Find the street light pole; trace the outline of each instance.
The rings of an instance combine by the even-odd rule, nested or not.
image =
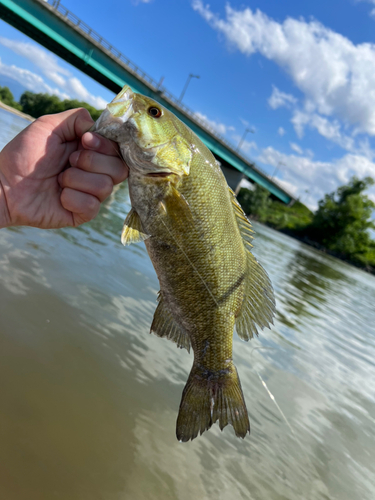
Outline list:
[[[236,152],[240,152],[239,151],[244,141],[247,134],[248,133],[255,133],[253,129],[246,128],[242,137],[236,149]],[[240,181],[239,181],[235,190],[235,195],[237,196],[239,192],[241,187],[241,183],[244,178],[245,180],[245,175],[244,172],[241,176]]]
[[[284,166],[286,166],[286,164],[280,161],[279,161],[271,178],[272,179],[273,179],[277,172],[277,171],[281,165]]]
[[[181,102],[183,98],[188,86],[191,79],[191,78],[195,78],[199,79],[200,77],[199,75],[189,74],[189,75],[186,82],[182,92],[179,99],[178,98],[178,102]]]
[[[248,133],[254,133],[254,130],[247,128],[246,128],[242,137],[236,149],[236,152],[240,152],[239,151],[244,141],[247,134]]]

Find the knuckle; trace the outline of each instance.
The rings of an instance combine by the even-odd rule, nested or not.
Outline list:
[[[94,164],[94,157],[95,153],[93,151],[89,150],[83,150],[81,153],[79,160],[80,166],[81,166],[86,170],[92,170],[92,168]]]
[[[64,186],[70,186],[73,184],[74,178],[74,170],[73,168],[69,168],[63,172],[62,181]]]
[[[70,210],[71,208],[71,202],[68,191],[64,188],[61,193],[60,198],[62,206],[67,210]]]
[[[98,199],[94,196],[89,196],[87,202],[86,206],[87,212],[88,217],[92,218],[95,217],[95,216],[99,209],[100,203]]]
[[[103,175],[101,181],[100,190],[100,194],[102,198],[104,198],[108,197],[111,193],[113,189],[113,183],[112,179],[108,176],[107,175]]]

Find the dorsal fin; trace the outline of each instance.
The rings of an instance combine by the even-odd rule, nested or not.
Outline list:
[[[259,328],[269,327],[273,322],[273,318],[275,310],[275,302],[273,290],[271,282],[265,270],[257,261],[251,252],[254,231],[242,208],[238,202],[233,191],[229,189],[231,196],[232,205],[247,254],[247,269],[246,274],[244,299],[239,313],[236,319],[236,330],[240,338],[247,341],[257,334]]]

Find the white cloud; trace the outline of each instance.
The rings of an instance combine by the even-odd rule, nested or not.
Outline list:
[[[283,106],[288,107],[292,105],[296,104],[297,100],[293,95],[285,93],[281,91],[275,86],[273,86],[273,90],[271,95],[268,101],[269,104],[272,109],[276,109]]]
[[[329,121],[330,120],[315,113],[310,114],[299,110],[296,110],[293,115],[291,121],[293,123],[296,133],[301,138],[304,134],[304,127],[307,125],[315,129],[324,137],[338,144],[343,148],[350,151],[354,149],[354,139],[342,133],[341,129],[341,125],[338,120]]]
[[[285,129],[283,127],[279,127],[277,132],[281,137],[285,135],[286,133]]]
[[[307,204],[311,209],[316,209],[318,201],[327,193],[334,191],[340,186],[348,182],[354,174],[361,178],[368,176],[375,177],[375,164],[367,158],[363,156],[354,154],[347,154],[342,157],[329,162],[313,161],[311,157],[303,157],[292,154],[288,155],[280,152],[271,147],[262,150],[261,153],[256,160],[260,162],[275,168],[279,166],[276,177],[278,182],[280,182],[284,187],[297,196],[303,196],[303,202]],[[375,194],[375,189],[371,188],[369,192],[372,196]]]
[[[36,93],[47,93],[56,95],[62,99],[66,99],[69,98],[69,95],[61,91],[57,88],[53,88],[47,84],[45,82],[41,76],[34,73],[28,70],[20,68],[14,65],[7,65],[3,63],[0,58],[0,73],[19,82],[20,83],[29,90]]]
[[[0,37],[0,44],[10,49],[14,52],[28,59],[37,67],[41,70],[42,74],[59,86],[63,86],[65,83],[65,76],[67,77],[71,76],[70,71],[60,66],[57,58],[50,53],[38,46],[30,43],[17,41],[2,37]]]
[[[222,123],[220,123],[210,119],[205,115],[199,112],[195,112],[195,115],[201,120],[207,124],[211,127],[217,132],[222,135],[224,135],[229,131],[233,131],[236,129],[232,126],[228,126]]]
[[[101,97],[93,95],[87,90],[79,79],[72,76],[72,73],[66,68],[60,66],[58,59],[54,55],[40,47],[31,43],[8,39],[4,37],[0,37],[0,44],[10,49],[14,52],[26,58],[36,66],[46,78],[62,89],[52,88],[38,75],[27,70],[12,66],[12,74],[18,76],[10,76],[26,86],[30,90],[34,92],[44,92],[56,95],[63,99],[69,99],[74,98],[88,103],[99,109],[103,109],[108,102]],[[19,78],[22,73],[28,75],[27,84]],[[39,81],[39,87],[37,86]]]
[[[356,0],[357,3],[363,2],[370,3],[374,5],[375,5],[375,0]],[[375,19],[375,8],[372,8],[369,14],[370,16],[371,17]]]
[[[258,53],[273,61],[288,73],[296,86],[310,103],[310,113],[315,112],[321,115],[332,116],[342,119],[345,123],[356,126],[358,130],[375,136],[375,45],[370,43],[354,44],[347,38],[314,20],[307,22],[302,19],[288,18],[282,23],[275,21],[259,10],[253,12],[249,7],[237,10],[228,4],[226,8],[226,19],[221,19],[199,0],[194,0],[193,6],[212,27],[224,35],[230,44],[246,55]]]
[[[77,99],[82,101],[87,102],[92,105],[98,109],[102,109],[106,107],[107,103],[108,102],[99,96],[95,96],[88,92],[88,91],[84,86],[80,80],[74,77],[66,81],[66,87],[69,92]]]
[[[291,149],[301,155],[303,154],[303,150],[298,144],[290,142],[290,145]]]

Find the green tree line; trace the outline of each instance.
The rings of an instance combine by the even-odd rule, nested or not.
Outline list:
[[[57,96],[44,93],[34,93],[30,91],[25,91],[21,96],[19,102],[15,101],[13,94],[8,87],[0,87],[0,101],[35,118],[37,118],[43,115],[55,113],[77,108],[82,107],[88,110],[95,121],[101,114],[102,110],[98,110],[86,102],[75,100],[77,99],[70,100],[68,99],[62,100]]]
[[[291,206],[272,200],[268,191],[261,186],[255,184],[254,191],[242,188],[239,193],[238,198],[246,213],[263,223],[301,239],[320,248],[325,249],[334,255],[350,262],[375,274],[375,242],[371,237],[370,230],[375,230],[375,225],[372,215],[375,208],[375,203],[363,192],[375,183],[371,176],[361,180],[353,176],[349,183],[340,187],[334,192],[325,195],[323,199],[318,202],[318,209],[314,212],[310,211],[305,205],[298,201]]]

